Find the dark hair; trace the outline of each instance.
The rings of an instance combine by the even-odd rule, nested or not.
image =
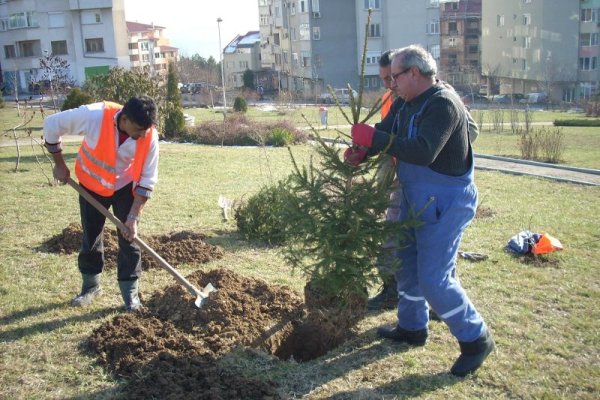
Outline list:
[[[131,97],[125,104],[121,112],[129,118],[133,122],[143,128],[147,129],[156,124],[157,114],[157,109],[154,100],[148,96]]]
[[[392,54],[393,50],[388,50],[382,54],[379,60],[379,65],[381,68],[390,66],[391,64],[391,60],[390,55]]]

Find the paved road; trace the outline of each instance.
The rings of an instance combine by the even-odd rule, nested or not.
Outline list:
[[[514,174],[538,176],[559,181],[576,183],[593,186],[600,186],[600,170],[573,167],[562,165],[551,164],[525,160],[514,159],[502,157],[477,154],[475,156],[475,165],[476,169],[491,170]]]
[[[495,156],[475,154],[475,163],[476,169],[497,171],[511,174],[536,176],[559,181],[575,183],[592,186],[600,186],[600,170],[581,168],[524,160]],[[82,136],[76,136],[66,135],[62,137],[63,142],[81,142]],[[14,142],[9,140],[2,140],[0,147],[9,146],[14,146]],[[22,138],[19,142],[23,145],[29,145],[31,140]]]

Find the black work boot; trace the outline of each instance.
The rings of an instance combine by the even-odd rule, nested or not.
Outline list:
[[[456,376],[463,377],[470,373],[475,372],[482,364],[495,347],[494,341],[488,329],[478,339],[472,342],[459,342],[461,354],[451,368],[451,373]]]
[[[139,298],[139,279],[127,281],[119,281],[119,286],[125,306],[126,311],[131,312],[136,311],[142,308],[142,305]]]
[[[379,294],[371,298],[367,302],[367,309],[371,311],[375,311],[384,309],[387,310],[392,310],[397,308],[398,302],[398,295],[396,287],[396,283],[393,278],[390,282],[384,283],[381,290]]]
[[[432,321],[442,321],[440,316],[432,309],[430,307],[429,312],[429,320]]]
[[[80,294],[73,298],[71,302],[71,306],[78,307],[83,307],[88,305],[92,303],[95,298],[99,297],[102,293],[102,289],[100,284],[100,280],[101,274],[82,274],[82,288]]]
[[[419,346],[425,345],[428,335],[428,330],[424,329],[413,331],[406,330],[397,326],[393,328],[380,327],[376,330],[378,335],[384,338],[390,339],[397,342],[406,343],[410,345]]]

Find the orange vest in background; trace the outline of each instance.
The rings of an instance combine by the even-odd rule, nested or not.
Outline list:
[[[381,115],[381,120],[382,120],[386,117],[390,110],[393,103],[393,98],[392,93],[389,89],[383,94],[382,98]]]
[[[115,191],[116,176],[117,140],[114,117],[122,109],[121,105],[110,102],[104,102],[103,116],[98,139],[96,147],[92,149],[84,138],[77,157],[75,165],[76,176],[81,184],[93,192],[105,197],[111,196]],[[152,134],[136,140],[136,150],[132,167],[132,175],[135,182],[139,182],[144,162],[149,151]]]

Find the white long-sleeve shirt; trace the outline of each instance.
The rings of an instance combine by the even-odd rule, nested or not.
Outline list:
[[[61,136],[66,134],[75,135],[82,135],[89,146],[94,149],[100,136],[103,115],[104,103],[94,103],[51,115],[44,119],[44,138],[47,143],[52,144],[61,143]],[[116,178],[115,190],[118,190],[133,181],[132,170],[132,161],[135,155],[136,147],[136,141],[128,137],[119,147],[118,145],[119,133],[117,127],[117,119],[119,114],[117,112],[114,123],[115,145],[117,147]],[[138,185],[152,192],[158,179],[159,146],[156,133],[152,139],[148,153],[144,163]]]

